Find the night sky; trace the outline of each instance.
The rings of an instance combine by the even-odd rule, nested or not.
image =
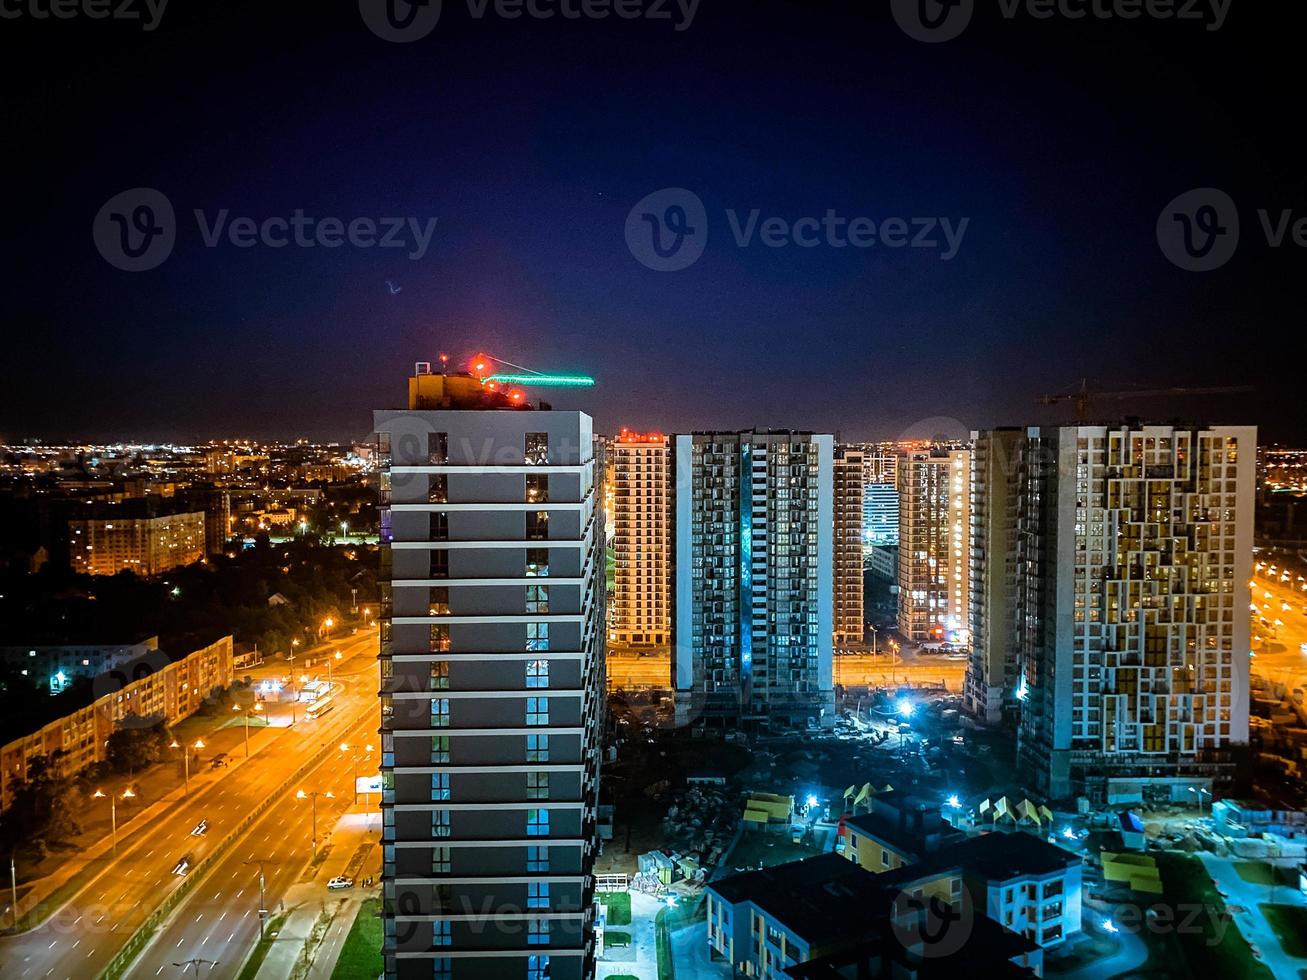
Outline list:
[[[1300,350],[1307,248],[1268,246],[1256,210],[1307,216],[1302,141],[1302,5],[1234,0],[1219,31],[1195,21],[1002,17],[1004,0],[976,0],[974,20],[958,39],[930,45],[910,38],[891,18],[889,0],[840,3],[702,0],[688,26],[674,0],[665,19],[508,19],[449,0],[434,31],[412,44],[387,43],[367,29],[354,0],[171,0],[155,31],[121,20],[0,19],[6,214],[0,312],[7,342],[0,394],[0,438],[187,440],[229,436],[363,438],[375,407],[400,407],[412,362],[484,350],[535,369],[592,373],[596,388],[548,395],[556,408],[585,408],[601,431],[782,426],[874,439],[1071,419],[1071,410],[1037,407],[1038,394],[1071,389],[1083,375],[1105,387],[1257,385],[1256,394],[1102,403],[1100,414],[1260,424],[1266,440],[1307,441]],[[414,261],[408,248],[205,247],[194,211],[234,217],[437,218],[427,254]],[[727,213],[768,217],[966,218],[966,233],[951,259],[939,248],[736,245]],[[1202,186],[1223,189],[1237,204],[1242,233],[1234,258],[1213,272],[1182,271],[1162,253],[1155,228],[1168,201]],[[155,270],[124,273],[104,259],[92,238],[95,216],[116,193],[156,187],[176,208],[176,248]],[[687,188],[704,203],[708,234],[702,257],[683,271],[657,272],[638,262],[624,234],[629,211],[660,188]]]

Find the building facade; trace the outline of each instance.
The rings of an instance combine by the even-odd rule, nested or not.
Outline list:
[[[833,436],[798,432],[755,430],[735,432],[704,432],[675,436],[676,500],[675,504],[676,584],[673,670],[678,724],[722,728],[833,725]]]
[[[833,473],[834,484],[833,499],[834,523],[833,551],[834,557],[833,587],[834,615],[834,646],[844,648],[860,645],[864,637],[863,487],[865,463],[862,450],[852,446],[838,446],[834,452]]]
[[[152,636],[130,643],[105,643],[9,645],[0,648],[0,660],[12,670],[39,683],[48,681],[51,694],[58,694],[76,678],[91,678],[143,657],[159,648],[158,636]]]
[[[157,642],[147,646],[139,657],[109,668],[95,683],[94,691],[103,693],[91,702],[0,748],[0,809],[7,808],[13,799],[14,784],[26,778],[29,764],[35,757],[59,754],[63,773],[76,774],[93,763],[105,761],[108,736],[125,723],[147,725],[158,721],[170,726],[194,713],[213,693],[229,688],[234,681],[233,640],[229,635],[175,660],[158,649]]]
[[[593,902],[600,739],[604,692],[604,532],[589,416],[573,411],[528,410],[489,395],[473,377],[431,375],[421,368],[410,384],[410,411],[377,411],[382,495],[383,579],[381,653],[384,977],[393,979],[587,980],[594,975]]]
[[[965,449],[931,449],[901,453],[898,465],[899,517],[899,565],[898,630],[914,642],[952,642],[966,646],[969,632],[970,546],[970,452]]]
[[[191,564],[204,558],[206,545],[205,516],[201,511],[142,518],[96,518],[69,521],[70,559],[73,570],[81,574],[113,575],[123,571],[131,571],[143,577],[157,576],[171,569]]]
[[[1192,786],[1207,788],[1230,778],[1248,738],[1250,615],[1244,591],[1251,574],[1256,431],[1254,427],[1075,426],[1028,430],[1022,446],[1022,484],[1017,517],[1019,760],[1038,792],[1055,800],[1084,795],[1097,802],[1192,801]]]
[[[1010,428],[973,433],[972,466],[970,476],[970,583],[971,653],[964,685],[964,707],[973,717],[991,726],[1000,722],[1006,712],[1016,713],[1017,654],[1016,594],[1017,588],[1016,518],[1019,496],[1021,447],[1025,435],[1021,429]]]
[[[668,439],[665,435],[623,432],[614,440],[611,451],[613,462],[614,584],[612,616],[612,639],[619,644],[630,646],[663,647],[671,643],[672,571],[672,542],[671,521],[673,489]]]

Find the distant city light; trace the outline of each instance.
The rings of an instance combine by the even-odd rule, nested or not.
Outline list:
[[[950,807],[956,809],[961,807],[959,797],[955,794],[948,796],[946,803]]]
[[[819,802],[817,797],[814,795],[808,795],[806,803],[809,808],[813,808],[817,806]]]
[[[1076,840],[1076,833],[1070,826],[1063,828],[1062,835],[1063,837],[1069,840]]]
[[[898,713],[905,718],[911,718],[915,711],[915,707],[909,699],[903,698],[898,701],[897,706]]]
[[[1114,934],[1118,933],[1118,928],[1111,919],[1104,919],[1102,922],[1102,927],[1105,933]]]

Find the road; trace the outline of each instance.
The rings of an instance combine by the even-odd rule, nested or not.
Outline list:
[[[1254,674],[1285,685],[1290,690],[1296,687],[1307,690],[1307,655],[1302,652],[1303,644],[1307,644],[1307,592],[1292,574],[1288,582],[1278,581],[1283,569],[1278,567],[1275,575],[1268,574],[1271,565],[1259,560],[1263,567],[1257,568],[1251,593],[1256,611],[1253,616],[1254,656],[1251,667]],[[1269,624],[1269,628],[1261,623],[1263,619]]]
[[[939,656],[900,654],[893,658],[885,654],[855,653],[838,655],[834,659],[835,683],[851,687],[864,686],[882,687],[903,684],[929,684],[943,682],[951,692],[961,691],[967,662]],[[609,690],[652,688],[665,689],[670,687],[671,655],[665,651],[643,654],[611,650],[606,654]]]
[[[180,905],[155,940],[136,961],[127,977],[181,976],[182,970],[175,965],[203,959],[215,963],[201,970],[200,976],[217,980],[238,976],[243,960],[259,939],[259,867],[246,862],[265,860],[265,892],[271,921],[278,916],[278,903],[302,875],[312,855],[314,805],[307,799],[297,801],[292,793],[269,809]],[[302,787],[305,791],[332,792],[335,799],[317,798],[316,828],[321,840],[351,803],[352,769],[333,756],[307,776]],[[376,741],[380,718],[378,706],[350,728],[345,740],[352,742]],[[324,899],[328,895],[325,876],[320,882]]]
[[[371,712],[376,710],[376,633],[367,632],[340,644],[338,709],[314,721],[282,719],[278,707],[270,711],[274,727],[254,730],[251,740],[257,750],[250,761],[233,768],[230,774],[173,806],[149,824],[119,838],[118,857],[108,856],[90,866],[60,909],[35,930],[0,942],[3,976],[75,980],[99,974],[145,918],[182,880],[171,872],[184,855],[200,861],[251,810],[301,765],[309,753],[328,743],[338,743],[346,730],[353,732],[365,716],[372,728],[366,739],[375,741],[378,725]],[[270,665],[246,672],[259,679],[286,668]],[[191,831],[204,818],[210,827],[203,837],[192,836]]]

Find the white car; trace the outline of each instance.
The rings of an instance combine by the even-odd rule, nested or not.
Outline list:
[[[202,819],[193,829],[191,832],[191,836],[202,836],[207,833],[208,828],[207,819]]]
[[[190,869],[192,861],[191,855],[187,854],[181,858],[172,870],[172,874],[178,876],[185,876]]]
[[[348,877],[342,876],[338,876],[330,880],[327,885],[329,890],[336,890],[352,888],[354,884],[354,880]]]

